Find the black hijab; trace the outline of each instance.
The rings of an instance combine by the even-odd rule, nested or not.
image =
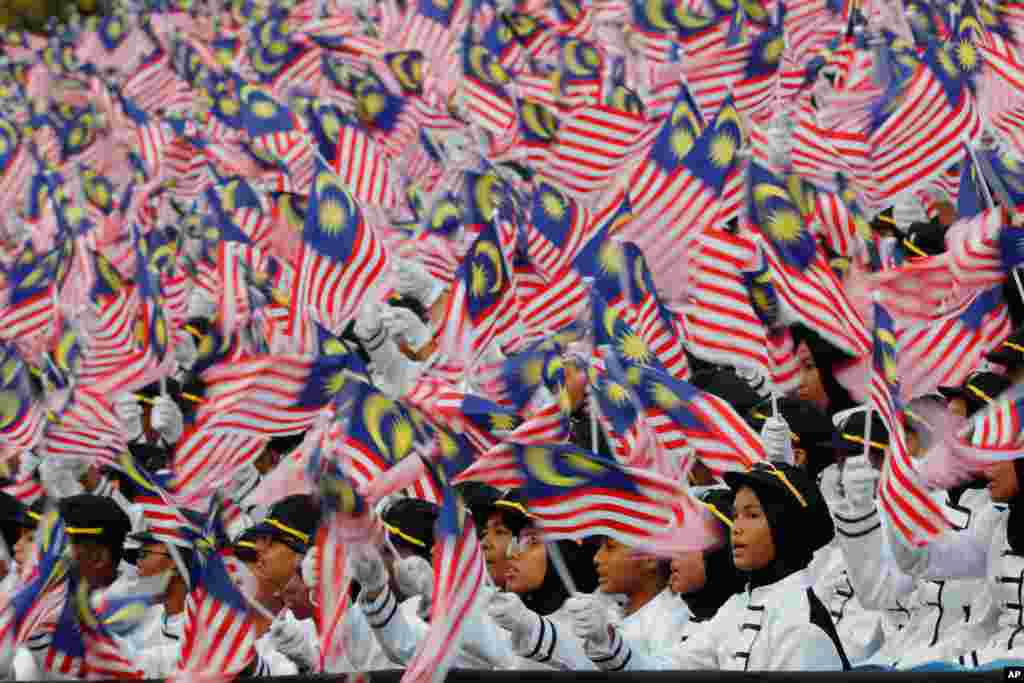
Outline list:
[[[586,541],[582,543],[566,540],[554,542],[563,557],[567,570],[579,592],[590,593],[597,589],[598,579],[593,559],[598,549],[594,542]],[[520,596],[525,606],[543,616],[549,615],[561,608],[570,595],[549,557],[546,555],[546,567],[543,582],[538,588]]]
[[[1008,504],[1010,512],[1007,527],[1007,541],[1012,551],[1018,555],[1024,555],[1024,490],[1019,490],[1017,494]],[[1024,459],[1017,459],[1013,461],[1019,488],[1024,482]]]

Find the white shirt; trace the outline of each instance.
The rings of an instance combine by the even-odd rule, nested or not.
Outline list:
[[[843,662],[835,645],[824,629],[812,621],[811,604],[808,596],[809,574],[802,569],[772,584],[751,589],[731,596],[713,617],[688,633],[688,637],[673,648],[658,655],[649,655],[633,650],[623,642],[616,655],[601,666],[604,670],[621,669],[636,671],[681,669],[685,670],[816,671],[843,670]],[[613,638],[612,649],[618,645]]]
[[[634,612],[623,617],[617,627],[620,635],[634,650],[647,654],[654,654],[663,652],[679,643],[685,628],[691,619],[691,613],[685,602],[668,588],[666,588]]]

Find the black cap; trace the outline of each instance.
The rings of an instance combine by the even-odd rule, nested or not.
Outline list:
[[[729,487],[736,493],[745,485],[754,490],[764,507],[772,528],[772,535],[779,546],[778,551],[799,553],[803,561],[809,561],[812,554],[830,543],[835,535],[835,530],[831,515],[819,488],[804,471],[786,463],[756,463],[748,472],[726,472],[724,478]],[[785,536],[786,543],[777,542]]]
[[[255,562],[258,555],[257,547],[254,541],[261,535],[258,533],[253,533],[254,529],[248,529],[231,545],[234,555],[243,561],[249,563]]]
[[[703,491],[698,499],[709,508],[717,519],[727,526],[731,526],[731,521],[734,517],[734,502],[735,494],[732,489],[721,487],[714,487]]]
[[[480,482],[468,481],[458,484],[455,488],[473,517],[474,524],[478,531],[484,530],[488,519],[495,509],[495,503],[502,497],[502,493],[499,489]]]
[[[391,542],[426,558],[430,559],[434,541],[434,529],[439,513],[438,506],[425,500],[413,498],[399,498],[383,512],[382,519]]]
[[[27,507],[16,498],[8,493],[0,491],[0,532],[9,550],[13,552],[14,547],[21,533],[21,529],[30,527]]]
[[[1024,365],[1024,327],[1020,327],[1013,332],[1008,339],[987,354],[986,358],[990,361],[1006,367],[1008,370],[1017,368]]]
[[[313,542],[315,533],[320,521],[321,509],[311,495],[296,494],[277,501],[272,505],[262,522],[251,528],[248,533],[254,537],[270,536],[286,545],[299,554],[305,554]]]
[[[867,422],[865,410],[859,410],[847,416],[838,426],[838,436],[835,449],[848,457],[863,455],[865,446],[864,440]],[[871,418],[870,437],[871,445],[869,456],[880,459],[884,458],[885,450],[889,444],[889,431],[877,411],[871,410]]]
[[[511,489],[495,502],[494,507],[502,516],[504,524],[513,534],[518,535],[522,529],[532,524],[525,496],[520,489]]]
[[[107,497],[90,494],[80,494],[59,500],[59,512],[65,526],[65,531],[73,544],[77,540],[86,540],[93,541],[111,550],[116,562],[120,561],[126,539],[131,528],[131,524],[127,515],[115,501]]]
[[[908,228],[906,236],[901,243],[903,247],[911,257],[938,255],[946,251],[945,238],[946,228],[936,219],[931,221],[914,223]]]
[[[724,399],[740,414],[744,414],[748,412],[762,400],[761,396],[742,378],[734,370],[727,368],[718,368],[702,372],[692,376],[691,384],[704,391]]]
[[[280,455],[286,455],[298,447],[303,441],[305,437],[305,433],[302,434],[274,437],[269,440],[266,446],[267,449]]]
[[[811,402],[799,399],[786,397],[776,399],[780,414],[788,424],[793,435],[794,448],[802,449],[807,455],[806,470],[815,481],[819,473],[835,461],[836,431],[829,416]],[[758,430],[771,415],[771,398],[756,406],[749,414],[750,422]]]
[[[895,231],[897,227],[894,217],[894,212],[892,207],[888,207],[880,212],[871,220],[870,225],[875,232],[886,232]]]
[[[996,400],[998,396],[1008,389],[1012,384],[1008,378],[1002,375],[985,371],[980,371],[971,374],[960,387],[939,387],[939,391],[949,399],[956,398],[963,398],[966,404],[968,416],[972,415]]]

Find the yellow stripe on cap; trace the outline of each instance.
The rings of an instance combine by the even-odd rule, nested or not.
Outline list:
[[[731,529],[733,526],[733,521],[730,519],[713,504],[701,501],[702,503],[711,513],[728,527]]]
[[[1007,341],[1002,344],[1006,347],[1021,353],[1024,353],[1024,346]]]
[[[396,536],[400,539],[408,543],[415,545],[419,547],[426,548],[427,544],[423,541],[412,536],[404,532],[397,527],[385,522],[384,525],[388,532]]]
[[[235,546],[238,547],[250,549],[255,550],[257,549],[256,545],[250,541],[240,541],[235,542]]]
[[[523,505],[513,501],[499,500],[494,503],[494,507],[506,507],[515,510],[528,517],[531,516]]]
[[[994,399],[976,387],[968,383],[965,388],[976,396],[982,399],[988,403],[993,403]]]
[[[779,470],[769,463],[770,468],[768,472],[779,479],[795,497],[801,505],[803,507],[808,507],[808,504],[803,496],[789,480],[785,473]]]
[[[200,339],[204,336],[197,328],[190,324],[186,324],[184,327],[185,330],[198,339]]]
[[[863,445],[865,442],[864,438],[855,434],[843,432],[842,437],[846,440]],[[889,445],[874,441],[871,441],[871,446],[884,451]]]
[[[65,530],[68,535],[87,535],[96,536],[104,534],[104,529],[99,527],[66,527]]]
[[[906,247],[917,256],[924,257],[930,256],[925,252],[920,249],[908,239],[904,239],[902,244]]]
[[[895,219],[883,213],[879,213],[879,214],[875,216],[875,220],[892,225],[897,225]]]
[[[305,544],[309,544],[309,535],[304,533],[285,524],[274,518],[268,518],[263,521],[281,531],[297,538]]]
[[[30,510],[31,511],[27,511],[27,516],[31,519],[37,522],[41,520],[41,516],[40,514]]]

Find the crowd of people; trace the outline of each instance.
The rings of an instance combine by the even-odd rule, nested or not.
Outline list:
[[[449,669],[648,671],[657,670],[821,671],[982,668],[1024,661],[1024,525],[1020,378],[1024,377],[1024,296],[1017,214],[1024,192],[1016,145],[1018,5],[983,0],[826,2],[558,0],[191,3],[118,3],[105,18],[73,16],[45,37],[7,31],[0,71],[0,201],[4,290],[0,321],[0,677],[18,680],[266,676],[406,669],[408,678],[439,680]]]

